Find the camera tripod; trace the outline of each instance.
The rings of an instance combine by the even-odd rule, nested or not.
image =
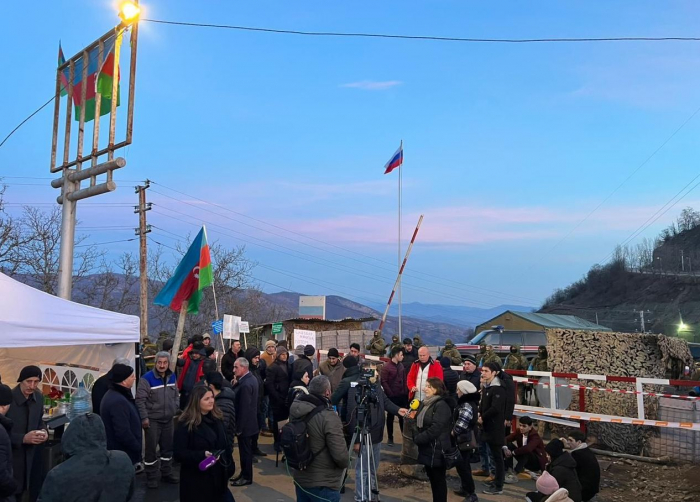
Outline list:
[[[359,436],[359,450],[355,462],[355,467],[359,461],[360,469],[360,473],[356,482],[356,490],[359,494],[360,498],[360,502],[380,502],[376,466],[373,449],[373,445],[365,414],[365,404],[360,404],[357,409],[358,415],[357,426],[351,440],[348,453],[351,454],[356,441]],[[343,488],[340,493],[344,492],[345,481],[347,478],[347,469],[343,481]]]

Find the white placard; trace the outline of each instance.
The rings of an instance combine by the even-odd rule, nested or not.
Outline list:
[[[237,316],[229,315],[225,314],[223,317],[223,338],[231,340],[240,340],[240,329],[241,317]]]
[[[300,345],[311,345],[316,348],[316,331],[298,329],[294,329],[293,335],[294,343],[295,348]]]
[[[247,321],[241,321],[239,324],[239,332],[245,334],[250,333],[249,324],[249,322]]]

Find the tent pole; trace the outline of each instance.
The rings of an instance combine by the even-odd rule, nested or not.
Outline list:
[[[175,372],[177,359],[180,346],[183,334],[185,321],[186,316],[188,307],[188,301],[186,300],[182,303],[181,307],[178,320],[173,348],[170,361],[171,371]]]

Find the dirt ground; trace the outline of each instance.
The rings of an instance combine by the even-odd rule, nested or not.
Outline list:
[[[606,457],[599,457],[602,475],[601,492],[597,498],[598,502],[635,502],[658,501],[671,502],[696,501],[700,500],[700,465],[658,465],[623,459],[614,459]]]

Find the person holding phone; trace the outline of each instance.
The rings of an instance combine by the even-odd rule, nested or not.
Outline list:
[[[216,407],[214,394],[209,388],[202,386],[195,386],[192,391],[185,409],[178,419],[174,435],[174,458],[181,463],[179,496],[181,502],[197,502],[201,501],[222,502],[234,500],[228,488],[227,482],[234,470],[230,444],[226,436],[222,412]],[[217,456],[217,461],[203,470],[199,465],[210,456]]]

